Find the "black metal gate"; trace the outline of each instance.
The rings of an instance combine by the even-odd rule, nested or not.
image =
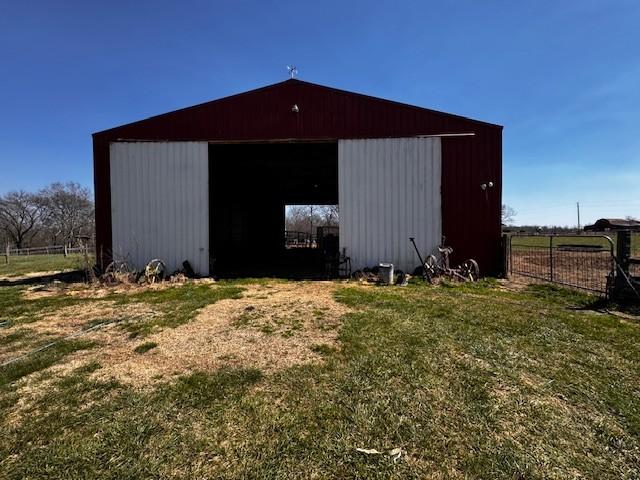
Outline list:
[[[531,235],[515,234],[509,236],[508,269],[510,276],[522,276],[593,292],[607,296],[615,270],[614,243],[610,237],[602,235]]]

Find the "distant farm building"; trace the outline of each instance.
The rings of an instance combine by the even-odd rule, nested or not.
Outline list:
[[[613,219],[601,218],[592,225],[588,225],[584,227],[584,231],[595,231],[600,232],[604,231],[627,230],[640,231],[640,221],[631,219]]]
[[[502,126],[292,79],[276,84],[106,130],[93,135],[96,204],[96,245],[99,262],[104,265],[113,257],[124,258],[138,268],[154,257],[164,260],[169,270],[177,269],[187,259],[201,275],[274,274],[284,265],[299,270],[319,264],[300,249],[284,249],[284,209],[286,205],[339,205],[338,249],[350,257],[353,270],[386,262],[394,263],[398,269],[411,270],[419,264],[408,238],[413,236],[423,253],[435,252],[443,237],[454,250],[453,262],[473,256],[484,273],[496,273],[500,264],[502,165]]]

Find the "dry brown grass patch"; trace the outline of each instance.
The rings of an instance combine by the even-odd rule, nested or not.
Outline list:
[[[98,299],[113,295],[129,295],[151,290],[162,290],[186,283],[196,283],[211,284],[216,283],[211,279],[181,279],[169,280],[152,284],[144,283],[124,282],[111,285],[97,282],[91,284],[54,282],[49,284],[37,285],[26,289],[23,295],[26,300],[35,300],[42,298],[57,296],[68,296],[82,298]]]
[[[144,303],[135,303],[123,305],[117,305],[112,301],[98,301],[89,303],[64,307],[33,322],[26,323],[24,328],[30,331],[30,336],[41,339],[39,343],[63,338],[88,328],[93,325],[105,322],[112,322],[116,323],[142,321],[160,315],[159,311]],[[0,348],[0,361],[5,361],[23,354],[38,346],[31,341],[27,341],[9,345],[8,349]],[[108,343],[109,338],[122,335],[122,330],[107,327],[103,327],[104,332],[97,332],[92,335],[85,335],[95,337],[99,342]],[[0,331],[0,341],[12,332],[12,330]]]
[[[81,336],[86,340],[95,341],[97,346],[91,349],[78,351],[67,356],[64,361],[47,369],[47,374],[55,378],[60,378],[91,362],[97,362],[102,367],[92,374],[95,378],[114,379],[132,386],[143,387],[196,371],[214,371],[224,366],[257,368],[265,372],[272,372],[294,365],[320,361],[325,353],[335,345],[341,318],[349,309],[335,301],[333,295],[338,284],[328,282],[313,282],[275,283],[243,286],[244,291],[241,299],[226,299],[206,306],[188,323],[172,328],[166,328],[142,338],[134,338],[121,326],[128,321],[144,321],[158,315],[165,315],[161,304],[133,303],[121,304],[114,300],[99,300],[63,307],[27,325],[35,334],[46,335],[51,338],[61,338],[102,322],[108,323]],[[20,381],[19,387],[25,403],[17,411],[22,411],[49,386],[38,380],[38,375],[30,375]],[[98,293],[100,299],[112,293],[119,293],[120,286],[103,288],[87,287],[66,289],[62,294],[83,296]],[[148,342],[156,343],[156,347],[141,354],[133,352],[137,346]],[[160,284],[141,288],[164,289],[171,284]],[[13,357],[26,352],[13,350],[9,356]]]
[[[142,386],[192,371],[212,371],[226,365],[258,368],[267,372],[281,369],[292,365],[318,361],[322,356],[312,348],[317,345],[330,345],[335,343],[340,318],[348,309],[333,299],[335,284],[327,282],[277,283],[266,285],[248,285],[241,299],[226,299],[205,307],[194,320],[186,324],[153,334],[140,341],[132,341],[122,334],[107,334],[112,328],[93,333],[89,336],[104,343],[104,347],[74,354],[75,361],[97,360],[103,366],[95,375],[113,377],[124,383]],[[133,349],[143,341],[158,343],[157,347],[141,355],[134,354]]]
[[[43,333],[54,333],[58,335],[68,335],[94,324],[105,322],[132,321],[151,318],[159,315],[159,311],[144,303],[133,303],[120,306],[113,301],[98,301],[95,302],[64,307],[51,314],[45,316],[40,320],[29,324],[30,328]]]

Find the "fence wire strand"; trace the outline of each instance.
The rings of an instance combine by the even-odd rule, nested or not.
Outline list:
[[[549,235],[529,236],[514,235],[509,238],[509,270],[511,275],[544,281],[589,291],[604,295],[608,294],[612,273],[614,267],[613,250],[610,240],[603,236],[566,236],[558,237]]]

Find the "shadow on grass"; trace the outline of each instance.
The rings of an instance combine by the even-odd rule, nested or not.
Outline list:
[[[69,271],[23,278],[12,280],[11,279],[5,280],[0,280],[0,287],[32,285],[51,283],[55,281],[59,281],[65,283],[77,283],[86,281],[86,272],[83,270],[75,270],[73,271]]]
[[[538,298],[547,299],[559,304],[565,304],[569,310],[604,312],[620,312],[629,315],[640,316],[640,303],[631,300],[625,301],[607,299],[593,295],[576,291],[560,286],[544,284],[530,284],[526,290],[534,296]]]

